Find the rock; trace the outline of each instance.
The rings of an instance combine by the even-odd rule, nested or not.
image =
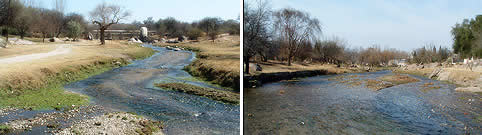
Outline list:
[[[141,27],[140,32],[141,30],[141,35],[139,36],[143,37],[147,37],[148,35],[148,31],[147,27]]]
[[[450,72],[443,70],[438,74],[438,80],[443,81],[448,81],[449,80]]]
[[[49,41],[52,42],[61,42],[61,40],[56,37],[51,38]]]
[[[262,71],[262,67],[258,64],[256,64],[256,71]]]
[[[180,36],[179,38],[178,36],[178,41],[181,42],[188,40],[189,39],[185,36]]]
[[[17,45],[34,45],[35,43],[31,41],[21,39],[15,38],[9,38],[8,41],[10,44]]]
[[[456,91],[465,92],[482,92],[482,90],[478,87],[459,87],[455,89]]]
[[[172,50],[176,51],[180,51],[182,49],[178,48],[175,48]]]
[[[173,40],[170,40],[166,41],[166,43],[179,43],[179,41]]]
[[[442,71],[442,68],[436,68],[436,69],[432,71],[432,72],[429,76],[429,78],[433,79],[434,78],[438,77],[440,72]]]
[[[0,38],[0,48],[6,48],[7,46],[7,44],[3,38]]]
[[[89,40],[93,40],[93,34],[89,32],[87,38]]]
[[[130,38],[128,41],[128,42],[133,43],[143,43],[143,42],[136,38]]]

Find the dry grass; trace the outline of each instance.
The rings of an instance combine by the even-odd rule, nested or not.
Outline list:
[[[386,88],[388,88],[394,86],[394,85],[389,83],[385,83],[381,81],[371,79],[367,79],[366,81],[365,79],[366,85],[366,87],[372,89],[376,91]]]
[[[442,87],[438,86],[432,86],[435,84],[431,82],[429,83],[425,83],[420,87],[422,87],[421,91],[425,93],[426,93],[431,90],[435,89],[439,89]]]
[[[227,91],[219,90],[210,88],[202,87],[184,83],[168,83],[162,84],[158,83],[160,84],[155,84],[155,86],[162,88],[168,89],[195,95],[207,97],[214,100],[232,104],[239,104],[240,100],[240,96],[239,93],[235,93]]]
[[[448,72],[447,80],[440,80],[443,81],[447,81],[451,83],[455,84],[458,86],[470,86],[475,84],[476,85],[480,85],[482,84],[478,80],[482,74],[482,70],[474,70],[472,71],[466,68],[443,68],[443,72],[446,73]],[[433,68],[423,68],[425,69],[407,70],[403,70],[397,69],[399,70],[394,70],[394,73],[402,73],[415,75],[427,77],[436,69]]]
[[[405,75],[396,74],[394,75],[388,75],[380,77],[378,78],[381,80],[389,82],[396,85],[405,84],[407,83],[418,82],[419,80],[409,76]]]
[[[57,101],[64,101],[73,97],[68,93],[63,93],[61,85],[69,82],[88,77],[88,76],[102,72],[118,66],[127,64],[129,59],[144,58],[153,54],[153,50],[149,48],[145,48],[138,45],[127,45],[127,43],[122,41],[107,41],[107,45],[99,46],[99,42],[93,41],[87,41],[83,42],[68,42],[63,44],[69,44],[72,51],[69,53],[28,61],[13,63],[6,65],[0,65],[0,99],[14,102],[10,104],[5,103],[1,105],[17,105],[28,106],[31,104],[23,102],[33,102],[32,98],[45,99],[47,105],[41,106],[49,106],[56,101],[55,97],[49,97],[49,95],[54,94],[58,95],[58,98],[68,98],[66,99],[60,99]],[[20,54],[27,54],[47,52],[59,46],[59,43],[47,43],[36,45],[20,45],[5,49],[0,49],[0,54],[5,53],[4,58],[16,56],[19,54],[12,54],[12,52],[20,52]],[[15,102],[15,99],[25,99],[19,102]],[[36,97],[31,96],[36,94]]]
[[[266,61],[268,62],[260,62],[256,63],[258,64],[262,67],[262,71],[258,71],[252,70],[255,68],[250,67],[250,73],[253,74],[267,73],[286,72],[306,71],[309,70],[326,70],[331,73],[337,73],[335,74],[345,73],[349,73],[358,72],[358,69],[340,68],[339,69],[336,65],[328,64],[302,64],[294,62],[291,66],[289,66],[285,63],[277,61],[271,60]]]
[[[202,40],[199,42],[191,42],[175,44],[158,44],[161,46],[177,46],[191,50],[197,52],[197,57],[198,59],[185,68],[185,69],[193,75],[223,86],[232,88],[238,90],[239,88],[240,70],[239,72],[240,62],[240,40],[239,36],[226,36],[218,39],[213,43],[212,41],[208,40]]]

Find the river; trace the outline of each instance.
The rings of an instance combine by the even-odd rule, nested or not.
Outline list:
[[[165,129],[161,131],[166,134],[239,134],[240,126],[240,106],[236,105],[226,104],[203,97],[188,94],[180,92],[161,89],[153,86],[154,83],[173,82],[182,82],[204,87],[223,89],[206,83],[193,78],[190,74],[181,69],[195,59],[195,53],[188,51],[178,51],[168,50],[165,48],[148,45],[142,45],[159,51],[152,56],[142,60],[137,60],[126,66],[117,68],[92,77],[65,85],[64,88],[68,91],[79,93],[89,96],[91,102],[90,106],[101,106],[102,110],[95,111],[91,114],[86,114],[86,116],[92,116],[101,115],[105,112],[119,111],[126,112],[130,112],[155,120],[162,121]],[[62,111],[48,110],[34,111],[20,110],[0,118],[0,122],[5,122],[17,119],[26,119],[46,113],[57,112]],[[45,126],[34,126],[31,130],[23,131],[15,131],[9,134],[48,134],[49,129]],[[69,126],[70,122],[64,123],[61,127]]]
[[[348,85],[332,79],[337,77],[346,78],[353,76],[360,80],[373,79],[381,76],[393,74],[389,71],[379,71],[381,72],[359,73],[336,75],[330,75],[311,77],[265,84],[261,87],[245,89],[244,104],[244,132],[248,134],[481,134],[482,123],[481,118],[481,96],[477,94],[456,92],[454,85],[416,76],[411,76],[421,80],[417,82],[404,84],[376,91],[369,89],[363,85]],[[424,91],[422,85],[431,83],[441,88]]]

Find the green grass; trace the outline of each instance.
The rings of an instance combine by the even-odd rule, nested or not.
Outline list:
[[[144,47],[142,47],[141,51],[137,51],[128,53],[125,55],[128,55],[130,57],[135,58],[135,60],[148,58],[149,57],[153,55],[155,52],[156,54],[156,51],[150,48]],[[140,45],[137,46],[141,47]]]
[[[6,125],[0,125],[0,134],[8,133],[11,129],[12,128]]]
[[[209,88],[201,87],[189,84],[183,83],[167,83],[161,84],[157,83],[159,84],[155,84],[155,86],[166,89],[171,90],[183,92],[189,94],[195,95],[202,96],[218,101],[231,104],[239,104],[240,100],[240,96],[238,93],[220,90]]]
[[[67,107],[73,105],[84,105],[89,103],[88,97],[83,95],[72,93],[65,92],[63,88],[56,87],[58,88],[47,88],[36,91],[30,91],[19,96],[11,97],[2,97],[1,101],[0,106],[7,106],[23,108],[31,108],[35,110],[44,109],[55,109],[59,110],[62,108]]]
[[[6,85],[0,86],[0,108],[9,107],[7,106],[18,108],[30,108],[35,110],[48,109],[66,109],[72,105],[84,105],[89,103],[88,97],[84,95],[66,92],[63,87],[65,84],[85,79],[91,76],[96,75],[120,66],[127,65],[128,61],[122,58],[118,59],[102,59],[86,65],[75,65],[63,67],[60,72],[56,73],[53,72],[49,69],[42,69],[41,71],[47,78],[40,84],[34,82],[30,82],[23,78],[18,78],[6,83]],[[142,52],[135,53],[131,56],[134,58],[145,58],[155,53],[152,49],[148,48]],[[114,61],[117,61],[123,63],[120,65],[116,65]]]

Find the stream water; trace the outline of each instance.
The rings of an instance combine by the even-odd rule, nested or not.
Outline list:
[[[143,60],[138,60],[126,66],[114,69],[92,77],[66,85],[65,89],[72,92],[84,94],[90,97],[91,104],[105,109],[92,113],[92,115],[102,115],[104,111],[115,111],[132,112],[145,117],[162,121],[165,129],[162,131],[167,134],[239,134],[240,126],[240,109],[239,105],[234,105],[226,104],[203,97],[187,94],[180,92],[161,89],[153,86],[154,83],[177,82],[182,82],[204,87],[208,87],[218,89],[223,89],[205,83],[194,78],[181,69],[195,59],[195,53],[188,51],[178,51],[168,50],[164,48],[148,45],[143,46],[159,51],[152,56]],[[27,119],[43,113],[56,112],[60,112],[53,110],[32,111],[24,110],[18,110],[0,118],[0,123],[18,119]],[[15,131],[8,134],[47,134],[48,129],[44,126],[34,126],[31,130],[25,131]]]
[[[161,82],[183,82],[205,87],[217,88],[199,81],[195,81],[188,73],[181,69],[195,59],[194,53],[187,51],[174,51],[159,47],[144,45],[160,52],[146,59],[135,61],[130,65],[112,70],[65,86],[67,90],[84,94],[90,96],[93,103],[116,111],[134,112],[140,115],[146,116],[153,119],[163,121],[166,129],[163,131],[168,134],[239,134],[239,124],[240,106],[225,104],[203,97],[196,96],[174,91],[162,90],[153,86],[154,83]]]
[[[389,71],[351,74],[319,76],[266,84],[261,87],[245,89],[244,104],[244,133],[249,134],[481,134],[482,121],[480,113],[482,109],[481,104],[482,96],[474,93],[455,92],[455,86],[437,81],[415,76],[411,76],[421,80],[417,82],[404,84],[376,91],[366,88],[364,84],[352,86],[331,79],[337,77],[357,76],[358,80],[375,79],[381,76],[393,74]],[[441,88],[429,90],[423,90],[423,84],[431,83]]]

